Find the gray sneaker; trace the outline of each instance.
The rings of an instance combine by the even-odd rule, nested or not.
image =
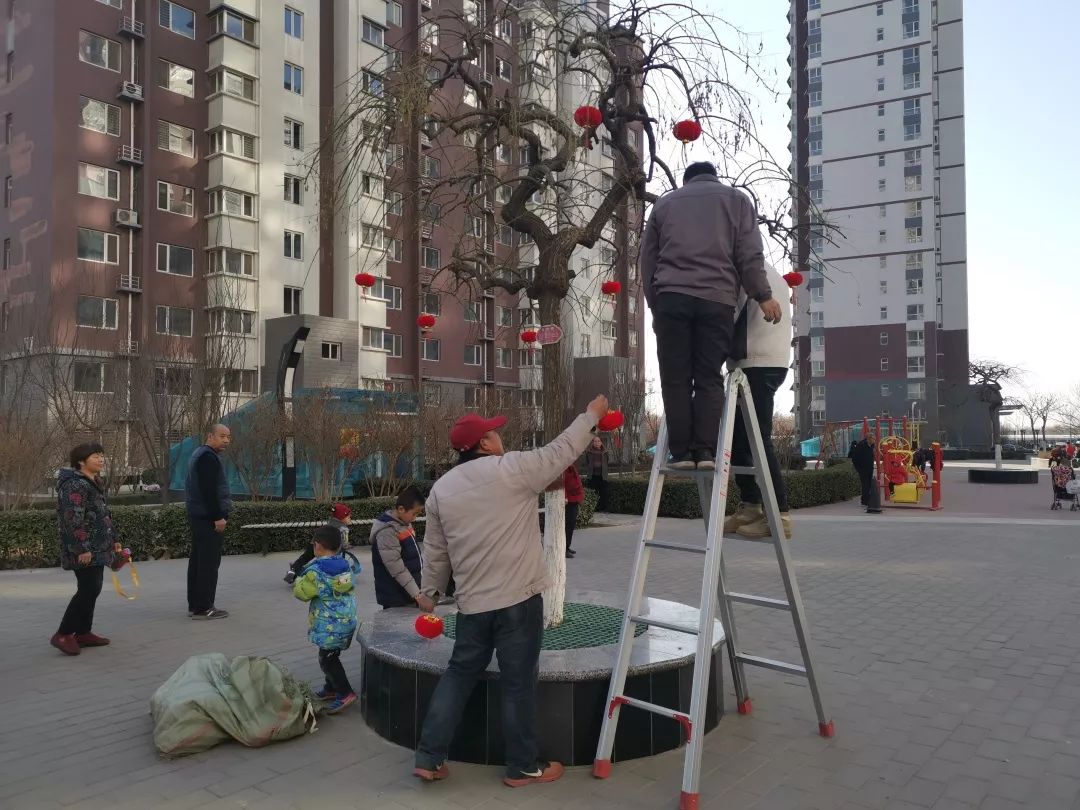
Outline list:
[[[228,617],[229,615],[228,611],[214,607],[208,610],[192,614],[191,618],[194,620],[202,620],[223,619]]]
[[[706,460],[697,461],[697,469],[705,471],[714,471],[716,468],[715,460],[707,459]]]

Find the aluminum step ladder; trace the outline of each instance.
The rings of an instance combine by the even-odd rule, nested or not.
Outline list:
[[[782,525],[747,378],[740,369],[730,373],[720,427],[715,471],[677,470],[667,465],[668,441],[666,420],[661,424],[652,467],[641,531],[617,653],[592,775],[602,779],[611,775],[611,759],[620,712],[624,706],[676,719],[683,728],[686,744],[679,809],[698,810],[704,722],[712,657],[714,624],[718,607],[727,645],[739,714],[749,714],[752,707],[744,670],[746,664],[807,677],[819,724],[818,733],[825,737],[834,736],[833,722],[827,717],[813,669],[806,618]],[[755,475],[760,488],[771,536],[758,541],[773,544],[787,597],[785,600],[727,590],[722,549],[728,482],[730,473]],[[697,636],[689,714],[624,695],[637,623]],[[652,550],[704,555],[698,626],[692,627],[652,620],[640,613]],[[802,658],[800,665],[744,653],[739,644],[732,606],[737,603],[783,610],[791,614]],[[706,527],[706,544],[701,546],[655,540],[654,535],[664,482],[669,477],[691,477],[696,478]],[[740,408],[749,436],[754,467],[732,467],[731,450],[737,410]],[[747,540],[734,534],[731,539]]]

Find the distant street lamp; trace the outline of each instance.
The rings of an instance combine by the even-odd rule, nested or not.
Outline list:
[[[295,372],[302,358],[306,342],[310,331],[309,327],[303,326],[298,328],[290,340],[284,344],[279,365],[276,389],[279,411],[282,418],[283,436],[281,451],[282,469],[281,497],[285,500],[296,495],[296,474],[294,437],[291,425],[293,388]]]

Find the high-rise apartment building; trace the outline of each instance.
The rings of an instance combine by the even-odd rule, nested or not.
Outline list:
[[[7,60],[0,81],[5,212],[0,219],[0,394],[10,383],[12,362],[57,357],[73,400],[109,394],[123,402],[116,419],[132,420],[131,402],[146,393],[181,396],[212,372],[222,392],[238,401],[273,388],[282,337],[303,323],[313,328],[304,353],[306,385],[421,387],[428,402],[451,400],[469,408],[539,404],[538,354],[519,342],[521,327],[536,320],[532,303],[523,294],[462,288],[441,272],[463,230],[472,227],[490,253],[527,263],[536,246],[525,245],[497,217],[504,198],[495,185],[476,199],[475,225],[441,218],[421,201],[424,182],[448,171],[462,146],[448,130],[429,136],[421,127],[414,143],[395,143],[356,169],[363,194],[332,194],[336,157],[324,145],[342,107],[357,87],[378,95],[402,61],[461,45],[453,27],[438,35],[447,13],[479,23],[499,15],[475,68],[502,93],[523,93],[538,69],[522,59],[529,37],[540,31],[522,10],[487,0],[348,0],[0,0]],[[574,356],[622,355],[637,375],[642,365],[642,309],[629,255],[640,219],[625,205],[607,243],[573,254],[577,275],[563,320]],[[556,78],[545,104],[566,114],[581,102],[582,91]],[[520,168],[519,144],[505,144],[494,155],[508,173]],[[621,278],[628,291],[616,300],[599,295],[600,281]],[[599,148],[588,157],[602,179],[613,158]],[[417,329],[417,316],[427,311],[439,319],[429,334]],[[468,101],[460,80],[440,90],[444,97]],[[369,290],[352,281],[361,270],[379,278]]]
[[[817,434],[827,422],[885,415],[912,416],[928,421],[927,438],[955,438],[952,417],[968,399],[968,336],[966,262],[963,31],[962,0],[793,0],[790,11],[792,172],[803,192],[793,201],[793,217],[805,227],[794,249],[798,265],[808,270],[806,285],[797,290],[796,412],[801,436]]]

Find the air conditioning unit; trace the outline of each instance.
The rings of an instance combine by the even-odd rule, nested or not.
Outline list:
[[[132,101],[142,102],[143,98],[143,86],[134,82],[126,81],[122,83],[119,97]]]
[[[422,54],[426,55],[430,55],[432,51],[432,44],[428,41],[424,41],[420,43],[420,50]]]
[[[115,217],[117,226],[135,229],[140,228],[138,212],[131,209],[117,209]]]

